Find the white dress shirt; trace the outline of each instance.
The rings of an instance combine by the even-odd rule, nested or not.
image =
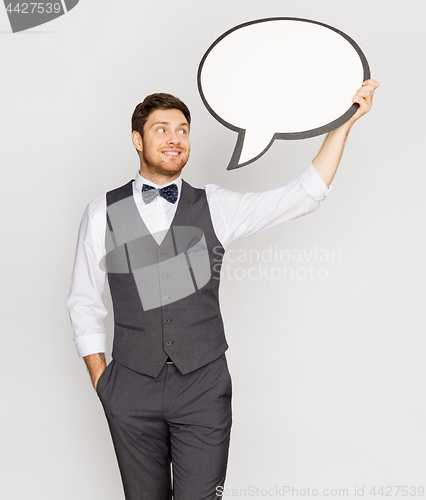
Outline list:
[[[213,184],[205,185],[205,190],[215,233],[224,248],[236,239],[248,236],[317,210],[332,188],[327,187],[311,163],[288,185],[260,193],[240,193],[227,190]],[[106,273],[99,265],[105,255],[106,209],[106,194],[88,204],[81,222],[68,302],[68,306],[77,352],[80,357],[95,353],[106,352],[106,337],[103,321],[107,313],[102,301],[102,295],[105,285]],[[169,183],[178,185],[178,199],[174,205],[158,195],[150,204],[144,203],[141,193],[143,184],[160,187],[137,174],[133,186],[133,196],[139,212],[147,227],[160,243],[169,228],[175,214],[180,199],[182,180],[181,176]]]

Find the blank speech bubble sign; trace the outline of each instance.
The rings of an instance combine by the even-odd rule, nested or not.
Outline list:
[[[198,68],[198,86],[201,97],[209,112],[222,124],[238,133],[238,140],[227,170],[235,169],[252,163],[264,154],[276,139],[302,139],[327,133],[345,123],[358,110],[358,104],[353,104],[352,98],[365,80],[371,78],[367,60],[360,48],[349,36],[335,28],[316,21],[296,18],[278,17],[252,21],[236,26],[222,35],[212,44],[203,57]]]

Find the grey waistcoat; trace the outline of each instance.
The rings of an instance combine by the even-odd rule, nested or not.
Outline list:
[[[114,338],[112,356],[118,362],[140,373],[157,377],[169,356],[181,373],[185,374],[205,365],[221,356],[228,346],[225,337],[218,296],[220,272],[224,250],[216,236],[213,228],[205,190],[193,188],[183,180],[180,200],[170,228],[159,245],[148,230],[139,213],[133,197],[132,180],[125,185],[107,193],[107,207],[106,256],[102,264],[107,272],[114,310]]]

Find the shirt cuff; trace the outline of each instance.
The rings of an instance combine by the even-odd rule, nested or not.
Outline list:
[[[83,357],[91,354],[100,353],[106,353],[106,334],[89,334],[87,335],[83,335],[78,337],[74,337],[75,343],[79,357]]]
[[[313,166],[311,162],[298,176],[297,178],[299,182],[305,190],[314,200],[319,201],[323,201],[333,188],[331,184],[328,188]]]

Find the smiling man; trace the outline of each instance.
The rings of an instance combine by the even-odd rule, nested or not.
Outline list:
[[[183,102],[168,94],[152,94],[137,106],[132,117],[132,140],[140,159],[140,169],[135,179],[90,203],[81,222],[68,305],[78,354],[85,359],[94,386],[104,408],[111,433],[127,500],[194,500],[209,500],[219,497],[225,481],[231,426],[231,382],[225,355],[227,345],[219,304],[220,269],[225,248],[235,239],[248,236],[317,210],[330,190],[330,185],[338,166],[346,138],[354,122],[370,110],[377,82],[368,79],[353,98],[360,108],[347,123],[329,133],[318,155],[290,184],[267,192],[245,194],[229,191],[209,183],[204,189],[193,188],[180,175],[190,155],[190,112]],[[107,276],[114,307],[114,337],[112,360],[107,366],[105,360],[106,340],[103,322],[106,312],[101,299]]]
[[[189,158],[190,148],[189,138],[190,118],[189,110],[184,109],[156,109],[149,115],[145,124],[141,126],[137,124],[138,118],[134,116],[132,137],[133,143],[139,153],[141,158],[140,175],[149,178],[157,184],[161,185],[178,177]],[[135,110],[136,116],[139,110]]]

